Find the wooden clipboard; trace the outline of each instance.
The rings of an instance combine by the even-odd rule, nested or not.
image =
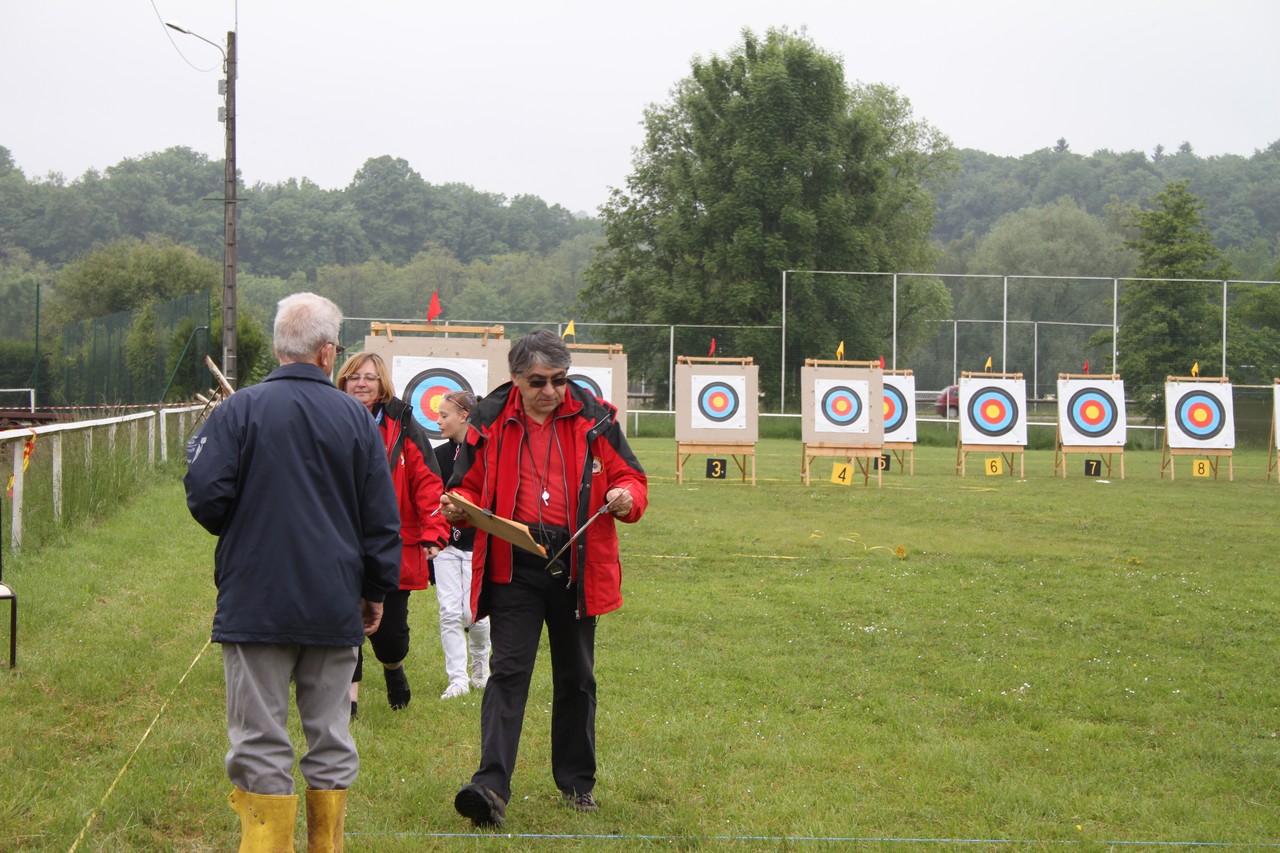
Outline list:
[[[528,527],[524,524],[498,516],[454,493],[448,493],[451,502],[465,513],[470,524],[520,548],[545,558],[547,554],[546,549],[535,541],[530,534]]]

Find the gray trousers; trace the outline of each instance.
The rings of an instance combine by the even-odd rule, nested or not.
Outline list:
[[[225,763],[229,781],[246,792],[273,795],[293,795],[295,786],[292,771],[294,752],[287,728],[291,680],[296,686],[296,701],[308,749],[298,763],[308,787],[325,790],[350,788],[358,773],[358,753],[349,730],[350,706],[348,691],[356,661],[357,647],[222,643],[226,692],[227,727],[230,746]]]

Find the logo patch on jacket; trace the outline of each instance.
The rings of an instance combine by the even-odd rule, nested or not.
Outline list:
[[[592,462],[592,471],[593,475],[600,474],[602,470],[602,464],[601,460],[597,457],[593,457]]]

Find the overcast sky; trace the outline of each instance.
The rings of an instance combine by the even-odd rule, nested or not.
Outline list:
[[[1048,2],[1033,0],[650,0],[640,3],[581,0],[435,2],[431,0],[246,0],[237,7],[234,0],[0,0],[0,141],[31,180],[56,171],[68,178],[180,144],[222,160],[223,135],[216,118],[222,57],[212,46],[162,27],[171,19],[225,47],[227,30],[238,29],[237,161],[246,184],[306,177],[326,188],[345,187],[365,159],[385,155],[403,158],[430,183],[460,182],[509,197],[527,193],[591,214],[628,175],[646,104],[665,101],[695,55],[726,54],[744,28],[804,27],[818,46],[843,58],[848,81],[889,83],[912,102],[915,114],[946,133],[956,145],[1015,157],[1066,139],[1074,152],[1174,149],[1187,140],[1199,155],[1250,154],[1280,138],[1279,2],[1275,0],[1083,0]]]

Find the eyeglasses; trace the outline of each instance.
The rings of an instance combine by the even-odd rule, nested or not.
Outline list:
[[[333,347],[334,346],[336,355],[343,355],[346,351],[344,346],[337,342],[332,342]]]
[[[367,374],[363,375],[359,374],[351,374],[346,377],[346,381],[353,382],[362,381],[371,384],[375,382],[380,382],[380,376],[373,374]]]
[[[569,381],[568,376],[562,376],[549,378],[538,376],[539,377],[526,378],[525,381],[531,388],[540,389],[546,386],[550,382],[553,387],[559,388],[565,386]]]

